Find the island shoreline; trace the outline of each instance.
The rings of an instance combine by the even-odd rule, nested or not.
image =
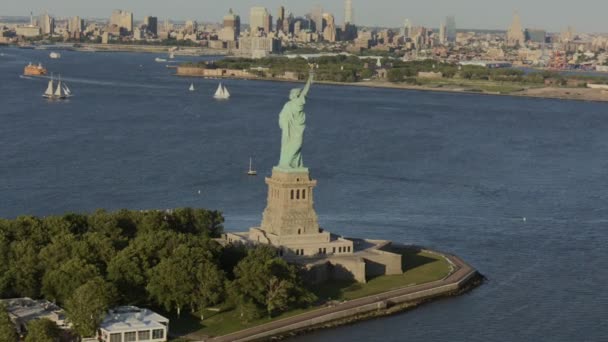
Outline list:
[[[322,307],[306,313],[253,327],[222,336],[212,337],[201,340],[201,342],[229,342],[264,341],[287,338],[317,330],[352,324],[357,322],[389,316],[408,311],[426,303],[437,300],[462,295],[483,284],[484,276],[457,256],[427,249],[424,250],[444,257],[452,266],[452,271],[442,279],[432,282],[404,287],[326,307]]]
[[[485,95],[483,96],[504,96],[543,99],[551,99],[571,101],[590,102],[596,102],[601,103],[608,102],[608,92],[604,93],[595,89],[583,88],[558,88],[548,87],[534,88],[539,90],[554,91],[561,90],[565,92],[574,92],[578,91],[586,92],[595,91],[599,96],[593,99],[577,98],[572,96],[562,95],[536,95],[528,93],[517,92],[511,93],[504,93],[477,91],[443,88],[419,86],[386,82],[376,82],[370,81],[354,82],[315,81],[316,84],[341,86],[348,86],[366,88],[392,89],[401,90],[410,90],[426,92],[434,92],[452,94]],[[279,82],[299,84],[305,81],[293,80],[277,78],[257,77],[207,77],[199,75],[189,74],[180,74],[176,73],[174,76],[189,78],[222,79],[251,80],[271,82]],[[528,89],[523,92],[530,90]]]

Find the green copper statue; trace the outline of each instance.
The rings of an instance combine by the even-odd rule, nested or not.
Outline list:
[[[279,116],[279,125],[282,131],[281,150],[280,161],[278,167],[283,170],[302,170],[304,167],[301,152],[303,141],[303,136],[306,125],[306,115],[304,111],[304,106],[306,102],[306,97],[313,81],[313,72],[311,71],[307,82],[304,88],[292,89],[290,93],[289,100],[284,106]]]

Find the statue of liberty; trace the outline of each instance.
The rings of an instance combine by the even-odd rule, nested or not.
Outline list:
[[[284,106],[279,116],[279,125],[282,131],[281,148],[280,162],[278,168],[285,170],[304,169],[304,167],[301,153],[303,141],[303,136],[306,125],[306,115],[304,111],[304,106],[306,102],[306,97],[313,81],[313,74],[312,69],[307,82],[303,89],[298,88],[290,90],[289,100]]]

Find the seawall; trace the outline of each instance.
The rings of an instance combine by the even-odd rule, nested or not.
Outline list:
[[[288,318],[272,322],[226,335],[212,338],[204,341],[222,342],[235,341],[243,342],[248,341],[261,341],[293,335],[317,329],[347,324],[370,318],[389,315],[409,309],[430,300],[461,294],[473,288],[481,283],[482,277],[478,271],[456,256],[429,251],[443,256],[453,265],[453,272],[444,279],[433,282],[399,289],[342,303],[330,307],[326,307]]]

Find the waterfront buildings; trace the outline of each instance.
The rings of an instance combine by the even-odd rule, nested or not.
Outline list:
[[[241,24],[240,20],[240,16],[236,14],[230,9],[228,14],[223,17],[223,26],[219,33],[218,38],[223,41],[228,42],[232,42],[237,41],[240,35],[240,28]]]

